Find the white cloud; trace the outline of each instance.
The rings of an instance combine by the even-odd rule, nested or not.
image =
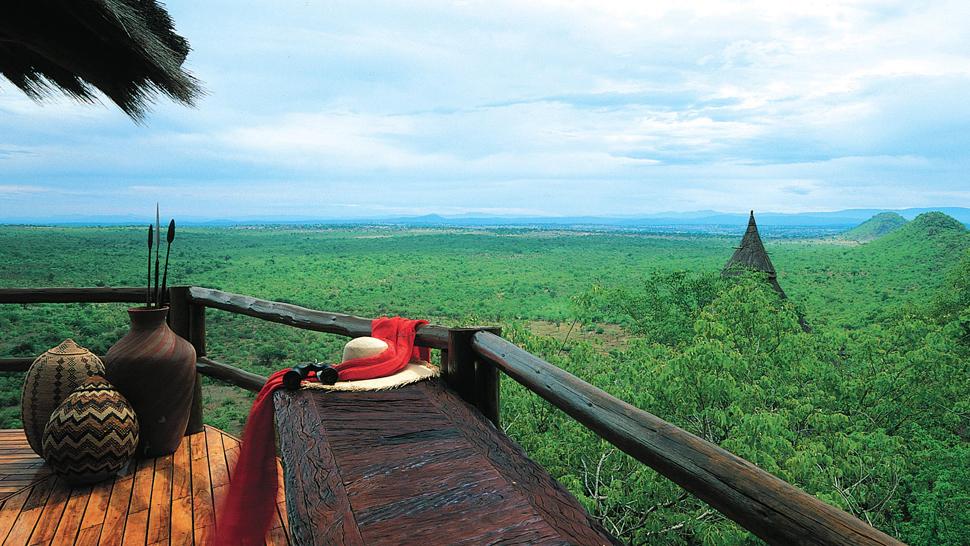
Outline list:
[[[325,207],[339,195],[343,210],[382,210],[408,200],[436,210],[519,209],[552,213],[631,213],[665,209],[750,208],[896,206],[915,204],[970,205],[963,187],[970,162],[970,108],[965,99],[970,70],[970,3],[943,0],[925,3],[859,1],[841,2],[604,1],[327,2],[242,3],[217,0],[206,3],[169,1],[177,26],[194,44],[188,64],[211,92],[194,111],[162,102],[146,128],[135,127],[111,106],[81,106],[62,99],[40,107],[0,87],[0,188],[35,183],[60,191],[82,188],[112,196],[115,208],[149,199],[162,180],[184,207],[224,207],[223,213],[257,213],[264,207]],[[49,208],[59,197],[45,195],[43,201],[18,191],[21,202]],[[246,190],[220,198],[233,187]]]
[[[0,197],[4,196],[25,194],[40,193],[47,191],[47,189],[39,186],[31,185],[22,185],[0,184]]]

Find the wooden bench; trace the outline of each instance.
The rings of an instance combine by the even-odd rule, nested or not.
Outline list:
[[[275,394],[275,413],[284,467],[285,493],[292,537],[296,544],[542,544],[573,544],[596,545],[617,543],[582,509],[581,504],[480,413],[435,379],[383,392],[328,392],[319,390],[281,391]]]

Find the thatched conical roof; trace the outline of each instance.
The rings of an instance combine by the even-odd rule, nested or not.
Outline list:
[[[32,0],[7,2],[0,9],[0,73],[29,96],[39,100],[58,90],[81,101],[96,101],[95,88],[101,91],[135,120],[140,120],[158,92],[190,106],[201,93],[200,83],[181,67],[190,49],[186,40],[174,32],[172,20],[163,7],[154,0]]]
[[[722,276],[728,276],[737,275],[746,270],[754,270],[765,274],[770,285],[783,300],[788,297],[777,280],[777,273],[764,247],[759,234],[753,211],[751,211],[747,228],[740,245],[722,269]],[[809,333],[813,330],[799,311],[798,322],[804,332]]]
[[[777,275],[774,267],[766,251],[759,234],[753,211],[751,211],[747,228],[740,245],[725,265],[722,271],[722,275],[729,276],[738,274],[745,270],[752,270],[765,273],[773,289],[783,298],[787,297],[777,280]]]

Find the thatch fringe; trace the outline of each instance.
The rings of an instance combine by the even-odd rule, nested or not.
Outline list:
[[[190,49],[186,40],[174,32],[172,20],[163,7],[153,0],[33,0],[6,3],[0,11],[0,73],[34,100],[41,100],[59,91],[83,102],[96,102],[95,88],[101,91],[136,121],[141,120],[157,94],[160,93],[189,106],[203,93],[199,82],[181,67]]]

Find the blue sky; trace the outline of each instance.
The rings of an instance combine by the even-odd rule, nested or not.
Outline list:
[[[194,47],[186,64],[209,91],[193,110],[160,100],[144,126],[135,125],[111,104],[83,105],[61,97],[38,106],[0,79],[0,218],[146,214],[160,201],[166,215],[178,217],[310,216],[349,217],[439,214],[622,215],[667,211],[756,209],[789,212],[863,207],[970,206],[970,2],[741,2],[642,1],[266,2],[208,0],[167,2],[178,29]]]

